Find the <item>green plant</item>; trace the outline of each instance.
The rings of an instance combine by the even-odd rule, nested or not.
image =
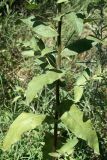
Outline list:
[[[34,16],[22,20],[29,28],[33,34],[30,40],[22,43],[24,47],[24,52],[22,52],[23,56],[36,57],[36,63],[41,67],[40,74],[36,76],[29,82],[28,87],[25,93],[26,97],[26,105],[30,106],[30,104],[36,105],[38,99],[42,99],[46,88],[53,91],[56,98],[53,99],[53,106],[52,113],[55,115],[51,118],[55,126],[51,128],[55,130],[52,132],[53,136],[53,149],[50,155],[55,159],[61,159],[62,156],[66,159],[76,159],[74,150],[78,143],[78,138],[85,140],[95,153],[99,154],[99,148],[97,134],[93,128],[90,120],[83,122],[83,114],[80,109],[86,110],[83,106],[83,102],[89,102],[86,95],[87,87],[92,84],[101,80],[105,73],[105,72],[101,73],[99,70],[100,64],[98,66],[98,72],[96,73],[90,69],[87,65],[83,66],[81,74],[72,75],[73,79],[75,83],[72,90],[66,92],[65,86],[64,79],[71,69],[70,67],[65,68],[64,63],[70,63],[73,59],[72,57],[78,54],[91,48],[92,46],[92,42],[94,42],[94,46],[97,44],[102,43],[102,38],[92,36],[87,38],[76,40],[77,44],[73,43],[73,38],[79,37],[83,31],[83,27],[86,20],[87,23],[90,19],[86,13],[85,18],[84,15],[86,10],[84,11],[84,5],[86,9],[89,3],[88,0],[85,5],[81,4],[74,1],[74,5],[70,2],[66,0],[60,0],[55,3],[52,1],[56,10],[57,14],[52,20],[52,22],[44,22]],[[36,112],[35,114],[28,113],[29,117],[25,117],[26,113],[22,113],[13,123],[10,128],[4,141],[3,147],[5,151],[15,142],[19,139],[21,134],[24,132],[35,128],[38,120],[35,121],[36,117],[38,116]],[[59,150],[58,147],[58,133],[62,135],[62,130],[64,131],[65,127],[69,130],[66,137],[69,138],[68,142],[63,145]],[[67,104],[71,99],[70,110],[65,112],[61,110],[65,107],[63,103],[65,99]],[[66,27],[67,22],[71,27],[69,31],[70,34],[68,38],[63,31]],[[48,120],[52,115],[48,113],[47,115],[39,115],[41,122],[43,121],[45,116],[47,116],[47,122],[49,122]],[[51,47],[44,42],[48,41],[53,43]],[[88,48],[84,48],[83,43],[87,45]],[[66,6],[70,8],[68,12],[66,9]],[[75,10],[71,7],[71,3],[75,8]],[[102,24],[100,29],[102,31]],[[19,122],[21,118],[22,123]],[[100,2],[96,1],[95,4]],[[81,5],[83,6],[81,10]],[[77,46],[81,44],[78,48]],[[73,74],[76,72],[74,70]],[[29,124],[32,122],[32,125]],[[79,10],[77,13],[77,9]],[[63,24],[64,26],[62,30]],[[91,93],[91,91],[87,93]],[[63,126],[61,126],[63,122]]]

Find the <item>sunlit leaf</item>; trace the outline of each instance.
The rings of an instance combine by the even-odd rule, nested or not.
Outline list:
[[[91,121],[89,120],[85,122],[83,122],[83,112],[82,112],[78,109],[76,105],[75,105],[71,106],[71,107],[70,111],[64,113],[61,118],[62,121],[71,132],[73,132],[73,134],[79,138],[83,139],[83,140],[87,141],[88,145],[93,149],[94,149],[94,152],[98,154],[99,154],[99,147],[97,135],[94,129],[93,128]]]
[[[79,102],[83,94],[84,89],[83,86],[75,86],[74,89],[74,99],[75,103]]]
[[[78,53],[67,48],[66,48],[61,52],[61,56],[64,57],[70,57],[78,54]]]
[[[33,37],[29,40],[27,40],[23,42],[23,46],[26,47],[28,47],[34,50],[35,51],[39,50],[38,41],[40,40],[36,39],[34,38],[36,37]]]
[[[21,97],[22,96],[17,96],[13,99],[12,103],[14,103],[18,101]]]
[[[52,157],[54,157],[59,158],[60,156],[60,154],[56,152],[53,152],[48,154]]]
[[[71,26],[72,24],[74,29],[78,34],[81,34],[83,30],[83,25],[84,27],[83,22],[84,21],[80,18],[78,18],[75,12],[72,12],[65,17],[71,20],[69,21],[73,21],[72,22]]]
[[[60,79],[64,74],[65,73],[60,73],[52,71],[47,71],[46,74],[38,75],[40,76],[35,77],[29,82],[28,87],[26,91],[26,101],[28,105],[33,99],[33,98],[37,97],[37,93],[41,91],[39,90],[42,90],[45,85],[50,84],[57,80],[58,79]]]
[[[67,142],[58,150],[56,151],[62,155],[66,154],[69,155],[73,153],[75,145],[78,143],[78,139],[76,138],[72,138],[74,139],[69,139],[68,142]]]
[[[85,70],[81,75],[77,78],[76,85],[81,86],[85,85],[88,80],[89,80],[89,76]]]
[[[33,57],[34,55],[34,51],[32,50],[26,50],[28,51],[23,51],[22,54],[23,56],[28,57]]]
[[[22,134],[27,131],[31,130],[40,125],[45,118],[45,115],[42,115],[30,113],[21,113],[15,120],[11,125],[4,140],[3,145],[3,149],[4,151],[10,149],[11,145],[15,143],[19,140],[20,140]]]
[[[42,56],[47,55],[45,54],[52,53],[54,51],[53,48],[51,48],[45,47],[47,48],[43,49],[41,53],[42,53]]]
[[[68,1],[68,0],[58,0],[57,3],[69,2]]]
[[[90,78],[87,72],[85,71],[80,75],[79,76],[76,81],[74,88],[74,99],[75,103],[79,102],[82,97],[84,89],[84,87],[86,83],[89,79]]]
[[[47,26],[42,24],[37,26],[34,28],[34,31],[39,35],[47,38],[48,37],[56,37],[58,35],[56,31],[52,28],[49,26]]]
[[[26,24],[29,28],[32,28],[33,26],[35,17],[33,16],[31,16],[25,19],[21,19],[22,22]]]

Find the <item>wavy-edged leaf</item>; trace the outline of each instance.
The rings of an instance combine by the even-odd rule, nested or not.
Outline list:
[[[82,112],[78,109],[76,105],[75,105],[71,106],[71,107],[70,111],[64,113],[61,118],[62,122],[66,125],[69,130],[70,128],[70,131],[74,133],[76,137],[77,136],[79,138],[83,139],[83,140],[87,141],[88,144],[93,150],[94,148],[94,152],[98,154],[99,154],[99,147],[97,135],[94,129],[93,128],[91,121],[89,120],[85,122],[83,122],[83,112]]]
[[[41,124],[45,118],[45,115],[42,115],[30,113],[21,113],[15,120],[11,125],[4,140],[3,145],[3,150],[5,151],[10,149],[11,145],[15,143],[19,140],[20,140],[22,134],[27,131],[31,130],[35,128]]]
[[[64,73],[60,73],[52,71],[47,71],[46,73],[33,78],[30,82],[29,81],[28,87],[26,91],[26,101],[28,105],[33,99],[33,98],[37,97],[37,93],[40,92],[45,85],[50,84],[59,79],[64,75]]]

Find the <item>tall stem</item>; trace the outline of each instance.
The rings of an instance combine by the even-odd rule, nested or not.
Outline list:
[[[57,147],[58,137],[58,132],[57,134],[58,130],[58,122],[59,112],[58,108],[59,110],[60,98],[60,92],[59,94],[60,90],[59,80],[57,80],[56,83],[56,99],[55,112],[55,116],[54,131],[54,144],[53,151],[55,152]],[[61,33],[62,23],[62,19],[61,17],[59,22],[58,23],[58,27],[57,25],[58,31],[57,44],[57,48],[56,63],[56,69],[57,69],[59,70],[61,66]],[[57,13],[60,14],[61,12],[61,4],[58,4],[57,9]],[[56,159],[55,157],[54,160]]]

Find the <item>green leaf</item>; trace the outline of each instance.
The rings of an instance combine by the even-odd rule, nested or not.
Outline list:
[[[29,82],[28,87],[26,91],[26,101],[28,105],[29,105],[29,104],[33,99],[33,98],[37,97],[37,93],[41,91],[45,85],[50,84],[57,80],[58,79],[60,79],[64,74],[65,73],[60,73],[52,71],[47,71],[46,74],[38,75],[40,76],[35,77]]]
[[[47,48],[43,49],[41,53],[42,53],[42,56],[44,56],[49,53],[51,53],[56,50],[52,50],[54,49],[50,47],[51,48],[45,47]]]
[[[58,0],[57,3],[69,2],[68,1],[68,0]]]
[[[29,28],[32,28],[33,26],[35,17],[33,16],[31,16],[25,19],[21,19],[22,22],[26,24]]]
[[[39,44],[38,46],[39,40],[34,37],[33,37],[29,40],[27,40],[23,42],[23,46],[25,47],[29,47],[31,49],[35,51],[38,51],[39,49]]]
[[[33,129],[40,125],[45,118],[45,115],[42,115],[30,113],[21,113],[11,125],[4,140],[3,145],[3,150],[5,151],[10,149],[11,145],[15,143],[20,139],[22,134],[25,132]]]
[[[53,152],[48,154],[52,157],[54,157],[59,158],[60,156],[60,154],[56,152]]]
[[[44,37],[48,38],[49,37],[56,37],[58,35],[56,31],[52,28],[49,26],[47,26],[42,24],[37,26],[34,28],[35,33],[36,33],[41,36]]]
[[[86,83],[89,79],[90,78],[87,72],[85,70],[77,79],[76,83],[74,87],[74,99],[75,103],[79,102],[83,94],[84,88],[84,87]]]
[[[65,48],[61,53],[62,57],[70,57],[78,54],[78,53],[67,48]]]
[[[77,135],[77,137],[82,139],[86,141],[87,141],[88,145],[93,149],[94,149],[94,152],[98,154],[99,154],[99,147],[97,135],[94,129],[93,129],[91,121],[89,120],[85,122],[83,122],[83,112],[82,112],[78,109],[76,105],[75,105],[71,106],[71,107],[70,111],[64,113],[61,118],[62,122],[66,125],[69,130],[70,128],[70,131],[74,133],[76,137]]]
[[[21,97],[22,96],[17,96],[13,99],[12,103],[14,103],[18,101]]]
[[[42,24],[38,25],[35,27],[34,28],[34,23],[36,23],[35,17],[33,16],[31,16],[26,19],[22,19],[22,20],[31,30],[32,28],[32,32],[33,31],[37,34],[43,37],[47,38],[51,37],[49,38],[54,37],[58,36],[57,31],[51,27],[47,25]]]
[[[78,139],[76,138],[72,138],[74,139],[69,139],[67,143],[66,143],[58,150],[56,151],[58,152],[62,155],[66,154],[69,155],[73,153],[75,145],[78,143]]]
[[[75,103],[79,102],[83,94],[84,89],[83,86],[75,86],[74,89],[74,99]]]
[[[34,51],[32,50],[26,50],[28,51],[23,51],[22,54],[23,56],[28,57],[33,57],[34,55]]]
[[[25,6],[25,8],[32,11],[33,10],[37,9],[38,7],[39,6],[35,3],[26,3]]]
[[[65,17],[69,19],[70,19],[70,23],[72,20],[72,24],[70,25],[73,25],[74,30],[79,34],[81,34],[83,30],[84,25],[83,24],[83,20],[80,18],[78,18],[75,12],[73,12],[69,14]]]
[[[103,44],[103,41],[97,38],[92,36],[88,36],[87,39],[90,40],[94,41],[95,43],[95,45],[101,43]]]
[[[76,82],[76,85],[80,86],[84,86],[89,79],[89,76],[85,70],[78,78]]]
[[[62,19],[60,18],[64,16],[64,14],[60,14],[53,18],[54,21],[60,21]]]

